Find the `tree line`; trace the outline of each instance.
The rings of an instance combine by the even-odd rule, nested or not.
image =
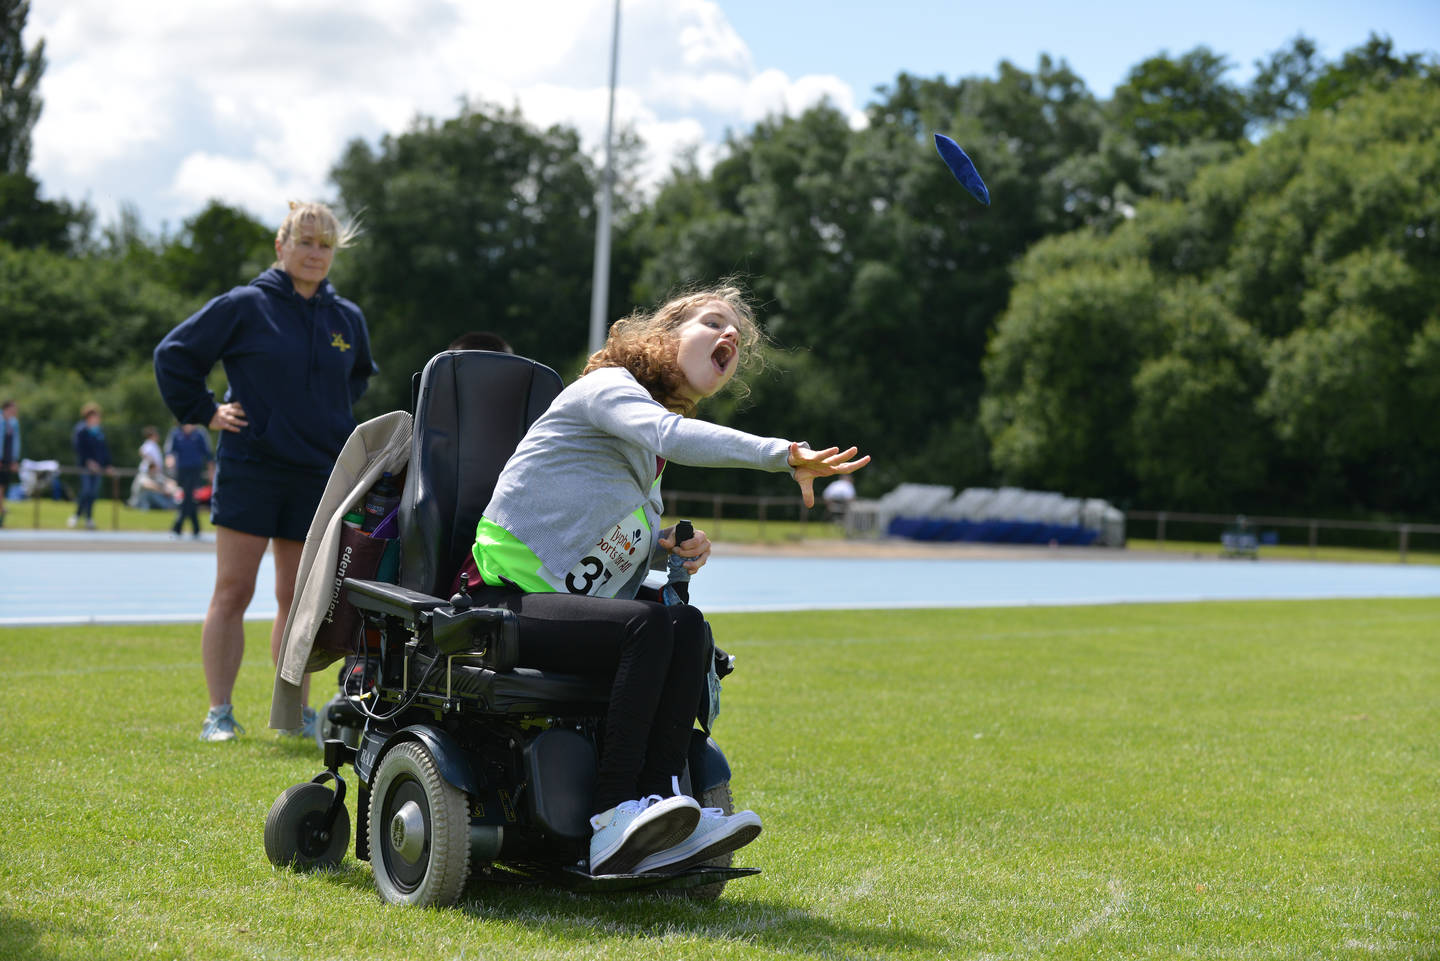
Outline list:
[[[1042,57],[1033,71],[1002,61],[993,77],[899,77],[876,94],[860,131],[828,104],[731,134],[713,168],[682,160],[652,195],[636,187],[640,143],[631,135],[622,141],[609,317],[658,302],[675,289],[734,277],[751,291],[771,343],[745,402],[720,401],[707,416],[760,433],[858,441],[876,460],[857,480],[863,495],[879,495],[901,481],[973,485],[1021,484],[1143,508],[1440,515],[1440,462],[1426,417],[1440,394],[1440,65],[1377,37],[1329,63],[1301,36],[1263,60],[1247,86],[1228,82],[1229,61],[1205,47],[1138,63],[1109,99],[1097,98],[1064,62]],[[569,378],[578,371],[585,349],[598,173],[571,127],[538,128],[517,111],[465,102],[452,118],[424,118],[375,144],[353,141],[333,165],[334,202],[364,223],[360,244],[338,257],[331,280],[365,309],[382,369],[357,412],[363,417],[408,405],[411,373],[462,331],[488,328]],[[172,234],[147,235],[132,211],[98,232],[85,208],[41,201],[23,162],[8,148],[0,204],[0,392],[25,399],[28,451],[68,457],[68,430],[83,399],[99,399],[118,421],[165,423],[147,360],[154,342],[201,303],[270,264],[272,231],[243,212],[213,201]],[[962,143],[988,182],[994,206],[980,207],[955,183],[930,144],[937,130]],[[674,472],[671,488],[771,492],[775,480],[746,472]],[[8,104],[30,75],[5,57],[0,69]],[[7,120],[0,137],[22,138]]]

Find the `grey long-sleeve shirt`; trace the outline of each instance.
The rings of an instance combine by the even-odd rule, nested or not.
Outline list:
[[[665,409],[623,368],[602,368],[580,378],[561,393],[543,416],[531,427],[501,473],[485,516],[525,543],[551,572],[560,576],[574,567],[608,525],[643,506],[650,529],[658,530],[663,506],[656,483],[659,458],[690,466],[751,468],[775,472],[788,471],[789,440],[767,438],[682,416]]]

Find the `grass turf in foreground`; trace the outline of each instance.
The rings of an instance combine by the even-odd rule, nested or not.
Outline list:
[[[1436,800],[1440,600],[1392,600],[719,616],[713,619],[721,645],[739,656],[716,734],[734,765],[736,800],[762,814],[767,831],[737,859],[766,873],[732,885],[715,905],[471,886],[458,910],[405,910],[380,903],[367,866],[349,857],[337,874],[301,875],[271,868],[263,855],[262,819],[279,791],[318,772],[317,750],[263,729],[270,681],[265,625],[253,624],[236,705],[249,735],[225,746],[195,740],[204,710],[196,626],[0,629],[0,672],[12,683],[0,710],[7,829],[0,837],[0,958],[908,958],[1406,958],[1439,956]]]

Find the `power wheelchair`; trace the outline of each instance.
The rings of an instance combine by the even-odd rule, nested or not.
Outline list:
[[[342,692],[321,711],[325,770],[311,781],[292,786],[278,797],[265,820],[265,849],[272,863],[304,870],[338,866],[351,839],[343,766],[350,764],[357,782],[355,857],[370,861],[379,893],[388,902],[420,906],[453,904],[468,882],[555,883],[580,891],[667,890],[702,899],[717,898],[726,882],[759,870],[730,867],[730,854],[676,874],[590,876],[586,868],[594,778],[609,690],[607,680],[520,668],[514,614],[473,604],[464,587],[447,599],[500,470],[529,427],[564,386],[555,371],[519,356],[478,351],[450,351],[429,361],[415,389],[411,452],[399,511],[400,557],[398,583],[346,579],[346,597],[362,614],[364,629],[358,654],[342,669]],[[712,738],[694,729],[682,788],[704,805],[732,813],[729,764]],[[728,673],[728,657],[715,657],[718,673]]]

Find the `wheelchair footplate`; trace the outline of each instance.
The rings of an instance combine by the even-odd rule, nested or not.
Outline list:
[[[619,874],[591,876],[585,868],[575,864],[565,866],[504,864],[471,875],[471,882],[529,886],[551,884],[579,893],[617,893],[629,891],[680,890],[711,884],[727,882],[762,873],[760,868],[738,868],[700,865],[672,874]]]
[[[636,890],[678,890],[710,884],[731,881],[761,873],[761,869],[711,866],[696,866],[674,874],[620,874],[593,876],[578,865],[564,867],[558,881],[572,891],[602,893]]]

